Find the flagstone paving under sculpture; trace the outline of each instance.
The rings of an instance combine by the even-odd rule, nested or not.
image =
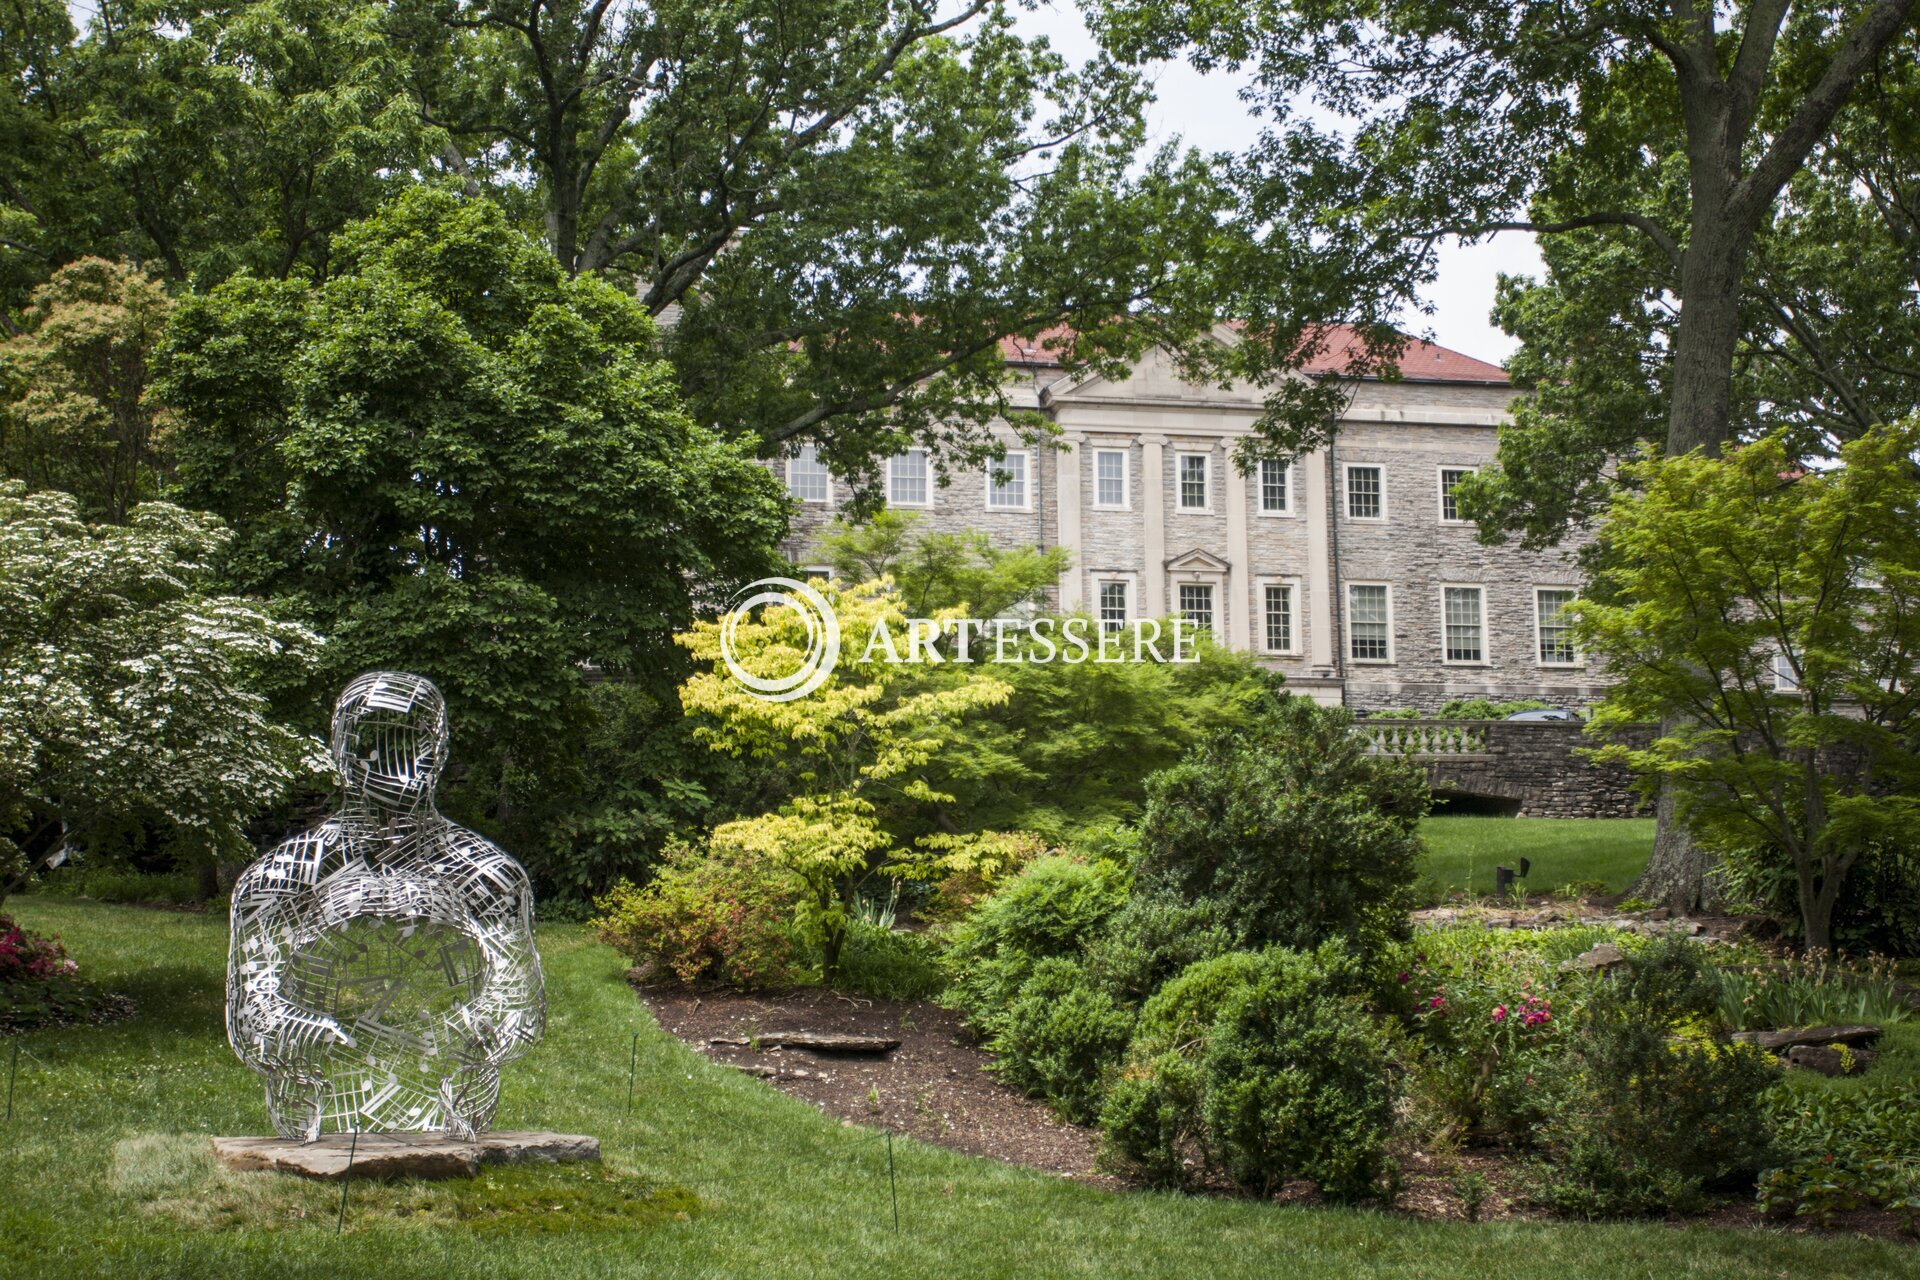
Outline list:
[[[544,1028],[544,990],[534,938],[532,889],[520,864],[494,845],[439,815],[433,800],[449,739],[444,701],[430,680],[402,673],[374,672],[349,683],[334,709],[330,747],[343,790],[342,811],[312,830],[282,843],[245,871],[233,890],[227,1006],[228,1038],[243,1062],[267,1078],[267,1099],[275,1130],[284,1137],[313,1143],[323,1132],[439,1132],[470,1143],[490,1126],[497,1101],[500,1067],[531,1049]]]

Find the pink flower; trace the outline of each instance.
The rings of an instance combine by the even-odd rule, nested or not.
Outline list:
[[[1444,996],[1439,995],[1435,995],[1428,1002],[1430,1008],[1438,1009],[1444,1006],[1445,1000]]]
[[[1410,974],[1403,970],[1398,976],[1398,981],[1403,984],[1410,981]]]
[[[1492,1013],[1492,1018],[1494,1022],[1502,1022],[1506,1019],[1508,1011],[1504,1004],[1495,1007]]]

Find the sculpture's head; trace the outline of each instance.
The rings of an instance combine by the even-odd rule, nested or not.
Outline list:
[[[431,806],[438,777],[447,756],[449,733],[444,699],[432,682],[418,675],[393,672],[368,672],[351,681],[335,704],[331,733],[331,754],[349,805],[389,812],[417,810]]]

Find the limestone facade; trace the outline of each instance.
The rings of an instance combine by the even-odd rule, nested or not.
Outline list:
[[[1282,475],[1272,466],[1241,474],[1231,457],[1261,412],[1258,390],[1194,385],[1179,379],[1165,358],[1146,358],[1125,381],[1067,377],[1042,355],[1015,362],[1017,404],[1043,412],[1058,428],[1057,440],[1034,447],[1003,436],[1024,483],[990,488],[988,468],[953,475],[943,488],[920,457],[902,459],[889,502],[921,513],[930,529],[984,531],[999,545],[1063,546],[1073,557],[1049,604],[1062,610],[1129,619],[1208,611],[1215,636],[1285,673],[1294,690],[1353,707],[1434,709],[1454,697],[1536,698],[1580,706],[1599,698],[1605,681],[1592,664],[1557,641],[1550,617],[1559,593],[1578,588],[1578,538],[1546,552],[1480,544],[1472,525],[1446,517],[1442,474],[1489,464],[1514,393],[1497,367],[1418,343],[1401,381],[1357,381],[1333,448],[1304,457]],[[820,567],[816,535],[835,516],[844,485],[805,478],[811,454],[783,463],[801,501],[788,551],[796,566]]]

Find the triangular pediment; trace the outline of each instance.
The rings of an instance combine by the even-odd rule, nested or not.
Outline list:
[[[1153,348],[1141,356],[1124,377],[1110,378],[1090,370],[1073,379],[1056,382],[1045,389],[1044,400],[1053,403],[1124,401],[1130,403],[1187,403],[1236,408],[1258,408],[1264,405],[1266,390],[1243,381],[1226,390],[1214,384],[1189,382],[1181,377],[1171,356],[1162,348]],[[1215,332],[1217,340],[1230,345],[1238,339],[1223,326]],[[1288,377],[1301,376],[1291,372]]]
[[[1198,572],[1223,573],[1229,569],[1229,562],[1214,555],[1203,549],[1195,548],[1165,561],[1165,567],[1170,571],[1179,572],[1183,571]]]

